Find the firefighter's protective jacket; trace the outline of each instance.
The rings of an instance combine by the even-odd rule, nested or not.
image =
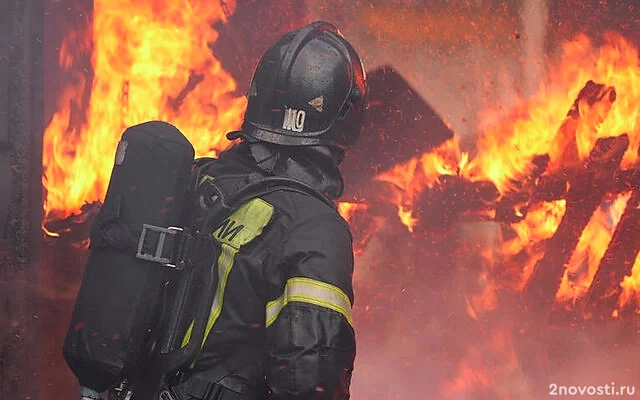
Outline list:
[[[312,196],[293,190],[280,190],[250,201],[237,210],[213,235],[223,248],[218,261],[218,279],[216,295],[207,327],[205,344],[187,381],[214,381],[238,394],[237,399],[348,399],[350,381],[355,354],[355,343],[351,309],[353,302],[352,278],[353,266],[352,240],[348,226],[335,209]],[[225,190],[236,191],[250,173],[260,172],[248,153],[233,150],[221,154],[219,159],[211,161],[204,169],[206,176],[224,178]],[[184,394],[196,398],[199,394],[187,384]]]

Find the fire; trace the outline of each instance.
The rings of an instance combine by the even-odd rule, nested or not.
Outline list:
[[[558,64],[549,66],[550,74],[533,100],[521,104],[514,117],[489,129],[481,138],[478,144],[478,157],[470,162],[469,177],[477,179],[488,179],[495,183],[502,194],[513,189],[512,182],[516,182],[530,171],[531,160],[535,155],[548,154],[550,158],[550,173],[567,166],[566,157],[571,150],[568,146],[575,146],[579,160],[585,160],[598,138],[628,133],[631,137],[631,144],[623,161],[623,167],[628,167],[637,160],[637,152],[640,145],[639,116],[637,106],[640,101],[640,65],[637,50],[623,38],[614,34],[609,34],[601,48],[595,48],[586,36],[580,36],[564,45],[562,57]],[[576,112],[580,118],[567,116],[567,112],[585,84],[589,80],[604,84],[608,87],[597,95],[603,100],[592,105],[585,101],[579,102]],[[611,92],[611,87],[615,88],[615,97]]]
[[[618,308],[616,311],[623,309],[634,301],[636,302],[635,312],[640,315],[640,253],[636,259],[631,274],[624,278],[620,285],[623,290],[618,302]]]
[[[77,83],[66,88],[58,100],[58,110],[45,130],[43,149],[44,185],[46,189],[45,220],[64,218],[78,211],[86,203],[103,199],[113,164],[113,152],[124,128],[152,119],[166,120],[179,128],[192,141],[198,156],[211,155],[228,146],[223,134],[240,126],[246,99],[235,94],[236,82],[223,68],[209,46],[218,39],[218,32],[211,28],[214,22],[225,21],[229,13],[235,11],[235,1],[227,1],[224,10],[219,2],[142,0],[133,2],[128,0],[94,0],[93,32],[78,32],[70,34],[61,49],[59,62],[66,70],[72,70],[79,51],[90,53],[94,76],[91,81],[78,73]],[[82,104],[83,93],[90,86],[90,95],[87,106]],[[85,109],[87,115],[77,116],[76,111]]]
[[[473,319],[478,320],[479,314],[496,309],[499,305],[497,295],[499,291],[505,289],[511,292],[518,292],[522,291],[537,261],[544,256],[544,241],[553,236],[566,210],[566,200],[540,203],[536,208],[529,211],[525,219],[517,223],[511,225],[513,237],[502,242],[497,250],[489,248],[484,250],[482,254],[489,264],[480,274],[482,293],[466,295],[466,311]],[[504,268],[506,263],[510,268],[510,274],[501,274],[505,277],[498,280],[494,277],[499,274],[498,269]],[[517,264],[517,268],[511,265]]]
[[[419,157],[414,158],[405,163],[397,165],[390,170],[379,174],[375,179],[393,184],[395,188],[394,201],[398,208],[398,215],[402,223],[412,232],[417,221],[412,212],[415,203],[420,193],[426,188],[431,188],[438,182],[440,177],[444,175],[458,175],[466,166],[468,155],[460,150],[459,137],[455,137],[447,141],[431,152],[426,153]]]
[[[637,49],[622,37],[609,33],[601,47],[594,46],[588,38],[582,35],[564,45],[562,57],[548,68],[549,73],[536,96],[528,100],[523,100],[513,113],[488,129],[479,137],[473,159],[459,147],[460,141],[457,136],[430,152],[381,173],[376,179],[392,183],[396,191],[394,199],[401,220],[411,232],[417,221],[412,213],[420,193],[436,184],[443,175],[457,175],[472,181],[491,181],[503,196],[518,190],[520,185],[535,171],[534,157],[544,155],[550,158],[544,174],[549,175],[579,166],[589,155],[597,139],[627,133],[630,138],[630,145],[623,158],[622,169],[637,165],[640,145],[640,116],[637,106],[640,102],[640,64]],[[536,262],[544,255],[544,242],[555,234],[566,208],[565,200],[530,205],[522,221],[510,224],[514,235],[503,242],[498,253],[490,251],[485,252],[492,264],[509,263],[509,259],[517,257],[519,268],[517,276],[508,286],[515,290],[522,290]],[[572,257],[556,297],[559,302],[572,303],[587,291],[630,195],[626,194],[617,198],[612,204],[599,208],[582,234],[577,248]],[[473,316],[476,311],[491,309],[495,306],[492,291],[493,283],[487,283],[487,295],[471,297],[468,312]],[[638,280],[628,276],[623,284],[628,298]],[[591,85],[587,94],[581,92],[589,80],[603,85]],[[496,120],[491,110],[483,114],[487,120]],[[522,215],[522,210],[516,210],[516,214]]]
[[[459,396],[471,395],[475,398],[489,398],[502,399],[523,398],[528,392],[528,388],[521,371],[512,336],[507,330],[495,330],[479,345],[469,345],[464,357],[457,366],[457,374],[454,380],[445,384],[442,390],[442,398],[451,399],[462,398]]]
[[[538,207],[528,212],[526,218],[519,222],[511,225],[517,236],[517,238],[507,241],[503,244],[502,253],[508,256],[513,256],[519,253],[528,246],[534,245],[538,241],[545,240],[551,237],[557,229],[566,209],[566,200],[557,200],[559,201],[541,203]]]
[[[521,103],[510,117],[491,127],[482,134],[477,144],[477,156],[469,161],[468,154],[459,148],[459,138],[455,137],[435,150],[380,174],[378,179],[392,182],[404,189],[407,198],[411,199],[427,187],[432,187],[439,175],[460,175],[473,180],[490,180],[504,194],[514,189],[513,183],[525,177],[531,170],[531,161],[535,156],[547,154],[550,158],[550,173],[566,167],[567,146],[575,146],[580,161],[585,159],[598,138],[628,133],[631,137],[631,143],[623,161],[623,167],[628,167],[637,161],[637,153],[640,146],[640,116],[637,106],[640,102],[640,65],[637,49],[622,37],[610,33],[601,48],[595,48],[586,36],[580,36],[564,45],[562,59],[557,63],[549,66],[550,75],[545,79],[537,96]],[[602,100],[594,104],[582,101],[577,104],[576,117],[568,117],[567,112],[585,84],[589,79],[607,85],[597,96]],[[485,119],[491,120],[498,111],[489,110],[483,113]],[[415,168],[418,164],[425,169]]]
[[[366,203],[341,202],[338,202],[338,210],[341,216],[348,222],[349,222],[354,214],[359,211],[365,211],[368,207]]]
[[[484,136],[485,140],[480,142],[479,158],[471,161],[474,167],[487,172],[477,175],[490,178],[503,193],[511,188],[510,183],[527,174],[527,164],[517,162],[518,155],[529,160],[537,154],[548,154],[550,158],[548,173],[560,171],[564,168],[569,168],[586,159],[598,138],[625,133],[629,134],[631,144],[624,157],[622,167],[629,167],[636,162],[640,133],[637,107],[632,105],[640,104],[640,68],[637,50],[619,36],[609,35],[605,44],[596,50],[585,36],[581,36],[564,46],[564,54],[558,67],[551,68],[558,73],[551,76],[540,97],[533,102],[539,106],[528,107],[527,117],[507,123],[507,132],[501,126]],[[557,300],[570,306],[586,293],[623,212],[630,195],[625,193],[609,204],[602,205],[594,214],[582,234],[565,272],[560,289],[555,296]],[[502,247],[506,256],[517,254],[522,246],[532,249],[536,241],[545,240],[553,235],[564,212],[564,206],[542,219],[537,215],[529,212],[524,222],[512,226],[518,233],[518,239]],[[593,103],[581,99],[572,109],[571,103],[589,78],[605,85],[594,96],[599,100]],[[524,284],[532,267],[543,254],[544,249],[539,247],[528,259],[523,272]],[[512,132],[510,139],[515,151],[500,148],[501,138],[507,137]],[[572,112],[564,119],[563,113],[570,108]],[[523,225],[538,232],[523,231]]]
[[[640,62],[637,49],[619,35],[609,34],[598,48],[584,35],[564,44],[562,57],[548,67],[548,74],[535,97],[522,101],[508,117],[496,118],[502,111],[483,112],[485,120],[500,121],[481,134],[474,149],[461,149],[457,137],[426,154],[398,165],[380,174],[377,179],[393,184],[395,192],[393,200],[402,221],[411,232],[417,222],[412,212],[422,192],[436,186],[444,175],[458,176],[473,182],[486,181],[493,183],[501,195],[500,201],[526,189],[527,184],[570,171],[580,170],[599,138],[628,134],[630,143],[621,163],[621,169],[639,168],[640,129],[638,109],[640,102]],[[530,279],[535,265],[545,254],[547,241],[554,236],[567,210],[567,199],[513,205],[521,221],[504,224],[500,244],[480,250],[487,263],[479,267],[476,284],[480,289],[475,293],[465,293],[466,313],[479,325],[497,315],[510,315],[510,299],[519,297]],[[464,356],[456,365],[455,377],[444,385],[441,394],[444,399],[468,396],[495,398],[531,398],[515,349],[511,330],[497,324],[481,331],[488,337],[468,346]],[[628,191],[605,200],[596,210],[583,231],[567,265],[559,288],[555,295],[556,303],[568,309],[575,309],[576,303],[586,295],[631,195]],[[640,256],[638,255],[631,273],[620,282],[622,292],[617,301],[617,309],[609,311],[615,318],[630,310],[640,315]],[[510,393],[504,382],[517,382],[523,393]],[[543,172],[533,160],[540,156],[548,156],[548,162]],[[517,319],[517,311],[509,318]]]
[[[556,299],[563,303],[573,305],[578,298],[583,296],[589,289],[601,260],[611,240],[615,227],[620,220],[630,197],[628,193],[620,196],[611,203],[602,206],[596,210],[581,237],[564,274],[561,286],[556,295]]]

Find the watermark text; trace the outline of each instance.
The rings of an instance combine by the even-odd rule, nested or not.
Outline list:
[[[634,396],[636,392],[635,386],[623,385],[616,385],[613,381],[612,383],[598,386],[590,385],[585,385],[579,386],[575,385],[571,386],[564,386],[553,383],[549,385],[549,395],[552,396],[585,396],[583,395],[592,396]]]

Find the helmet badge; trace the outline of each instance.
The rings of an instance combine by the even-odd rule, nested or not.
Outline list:
[[[285,108],[284,113],[284,118],[282,128],[288,130],[296,132],[302,132],[304,128],[304,125],[306,117],[306,112],[303,110],[298,110],[290,108]]]
[[[315,98],[308,102],[308,104],[312,106],[316,111],[321,112],[323,111],[323,97],[322,95],[320,96]]]

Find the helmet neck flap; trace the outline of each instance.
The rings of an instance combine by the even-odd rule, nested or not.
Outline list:
[[[299,180],[310,185],[331,199],[338,199],[342,194],[344,186],[342,176],[337,167],[338,161],[334,152],[326,146],[315,146],[295,147],[282,146],[264,142],[248,143],[249,150],[258,167],[267,172],[279,176],[284,176]]]

